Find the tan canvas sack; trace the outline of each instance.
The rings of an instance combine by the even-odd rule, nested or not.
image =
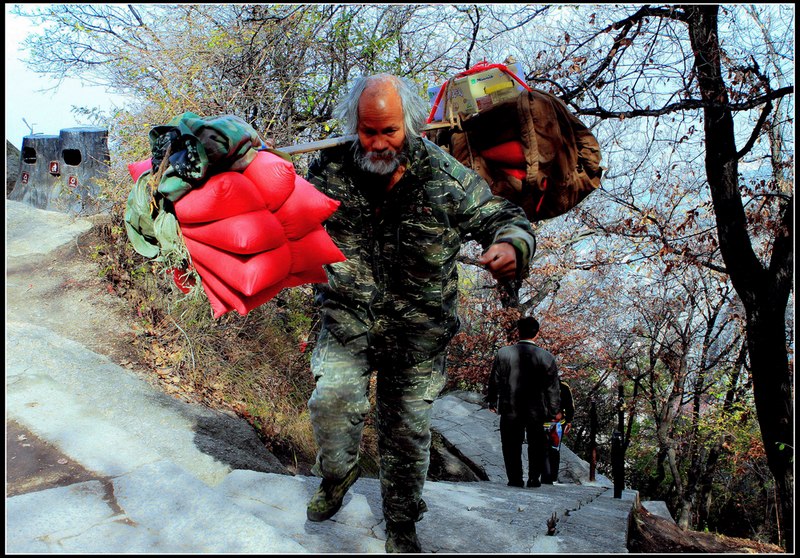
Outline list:
[[[586,126],[572,114],[561,100],[549,93],[533,89],[472,116],[461,119],[461,131],[457,128],[438,132],[431,139],[440,145],[446,146],[459,161],[472,168],[486,179],[494,193],[519,205],[531,221],[537,221],[561,215],[574,207],[599,186],[602,173],[599,143]],[[505,172],[496,164],[486,160],[480,153],[488,148],[515,140],[522,144],[526,164],[525,177],[521,179]]]

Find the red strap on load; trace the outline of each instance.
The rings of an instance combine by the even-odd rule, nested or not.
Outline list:
[[[484,60],[471,68],[457,74],[451,79],[446,81],[440,89],[435,100],[426,123],[432,122],[437,110],[442,97],[452,80],[492,69],[498,69],[509,75],[513,79],[524,87],[527,91],[531,91],[531,88],[512,72],[503,64],[489,64]]]
[[[501,170],[508,175],[516,178],[521,181],[524,181],[527,175],[527,171],[524,169],[509,167],[502,167]]]
[[[536,214],[540,211],[544,198],[545,193],[544,190],[546,190],[547,186],[547,179],[546,177],[541,180],[542,187],[543,193],[542,191],[541,197],[537,205],[536,210]]]

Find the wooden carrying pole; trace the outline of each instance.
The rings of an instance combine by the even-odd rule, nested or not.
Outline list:
[[[358,136],[355,134],[338,137],[330,138],[322,140],[275,148],[278,151],[291,155],[299,154],[331,148],[348,143],[355,140]],[[421,129],[425,131],[447,127],[451,127],[451,124],[447,122],[434,123],[428,124]]]
[[[304,143],[283,147],[276,148],[276,150],[291,155],[310,152],[335,147],[355,140],[359,136],[355,135],[347,135],[345,136],[337,137],[311,142]]]

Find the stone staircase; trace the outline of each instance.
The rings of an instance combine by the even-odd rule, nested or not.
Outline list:
[[[9,479],[19,479],[23,453],[7,451],[6,554],[246,553],[383,553],[385,536],[378,479],[360,478],[345,498],[343,507],[330,521],[315,523],[306,520],[305,505],[320,481],[313,477],[293,476],[261,445],[251,427],[239,418],[169,397],[143,377],[60,333],[64,324],[53,316],[61,290],[53,289],[53,297],[40,307],[30,308],[14,304],[6,316],[6,400],[7,450],[32,445],[43,451],[34,463],[32,490],[10,491]],[[625,491],[621,499],[612,498],[612,489],[603,483],[546,485],[536,489],[509,488],[496,470],[486,470],[487,482],[427,482],[423,494],[429,509],[417,528],[424,552],[473,553],[626,553],[628,517],[639,496],[635,491]],[[7,295],[9,299],[34,286],[29,274],[42,267],[49,241],[62,238],[63,215],[27,208],[7,200],[7,211],[23,211],[7,218],[9,246],[15,249],[8,261]],[[436,403],[436,429],[463,454],[473,447],[486,447],[498,435],[475,414],[485,410],[445,397]],[[96,313],[96,301],[90,297],[67,309],[76,323],[105,317]],[[441,422],[447,417],[462,416],[461,440]],[[68,243],[85,230],[80,221],[69,223]],[[59,466],[81,473],[66,477],[52,476]],[[555,521],[555,534],[548,535],[548,522]],[[39,251],[22,258],[28,245]],[[476,465],[488,468],[495,458]]]
[[[7,498],[6,551],[14,553],[382,553],[385,538],[378,480],[362,477],[350,491],[340,512],[329,522],[313,523],[305,519],[305,504],[319,482],[316,478],[264,472],[276,466],[271,455],[254,451],[241,442],[229,445],[223,455],[218,445],[202,440],[212,422],[223,424],[234,434],[236,419],[168,397],[108,359],[46,329],[30,324],[7,322],[7,418],[18,422],[92,473],[92,479]],[[467,483],[427,482],[424,495],[430,509],[417,528],[425,551],[498,553],[535,552],[626,552],[627,519],[637,494],[629,491],[624,499],[612,499],[608,487],[572,484],[547,485],[535,490],[520,490],[492,481]],[[547,521],[556,517],[556,535],[547,536]],[[217,446],[216,458],[202,449]]]

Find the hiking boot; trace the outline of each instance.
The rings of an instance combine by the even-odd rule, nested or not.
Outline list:
[[[541,486],[541,482],[538,480],[532,479],[528,479],[527,483],[527,487],[530,488],[537,488]]]
[[[326,520],[333,516],[340,508],[342,504],[344,496],[360,475],[360,467],[356,464],[343,479],[337,481],[333,481],[323,478],[319,487],[310,500],[307,507],[307,519],[317,522]]]
[[[386,531],[387,537],[385,545],[385,549],[387,553],[421,553],[421,547],[416,533],[415,522],[411,521],[403,522],[386,521]]]

